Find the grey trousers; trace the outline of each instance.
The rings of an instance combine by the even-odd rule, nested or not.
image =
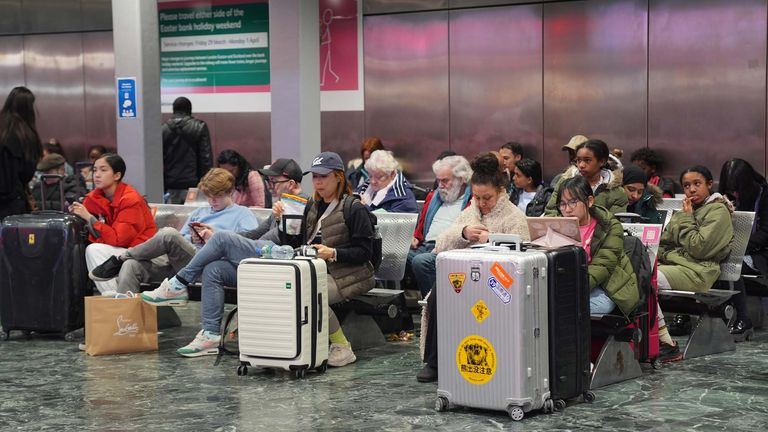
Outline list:
[[[140,283],[159,282],[165,278],[170,277],[187,265],[197,251],[194,245],[187,240],[174,228],[167,227],[159,230],[152,238],[141,244],[129,249],[120,256],[124,261],[118,277],[118,292],[124,293],[129,291],[140,292]]]

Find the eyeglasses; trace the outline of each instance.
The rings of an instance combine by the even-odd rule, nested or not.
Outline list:
[[[278,184],[290,182],[291,181],[290,179],[286,180],[281,180],[277,181],[269,179],[267,180],[268,184],[273,185],[273,186]]]
[[[567,207],[571,209],[573,209],[577,206],[580,201],[577,199],[572,199],[567,201],[563,201],[558,204],[559,210],[563,210]]]

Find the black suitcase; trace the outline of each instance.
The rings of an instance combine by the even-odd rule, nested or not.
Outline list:
[[[546,252],[548,263],[549,333],[550,354],[549,361],[551,399],[555,401],[556,408],[561,409],[565,406],[565,400],[583,396],[586,401],[594,400],[594,395],[590,390],[590,364],[591,334],[589,297],[590,293],[586,251],[579,246],[566,246]]]
[[[77,216],[59,211],[42,210],[29,214],[10,216],[4,219],[0,228],[0,323],[4,332],[0,336],[7,340],[12,330],[32,331],[42,333],[62,333],[68,341],[73,339],[70,332],[84,326],[84,297],[87,291],[88,279],[85,258],[85,249],[87,245],[87,234],[84,221]]]

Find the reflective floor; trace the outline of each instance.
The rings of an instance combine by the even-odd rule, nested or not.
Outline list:
[[[236,376],[237,358],[226,356],[218,367],[211,357],[188,359],[175,356],[174,350],[190,341],[199,329],[199,307],[194,304],[179,310],[184,326],[165,331],[160,340],[161,350],[153,353],[90,357],[79,351],[75,343],[14,333],[10,341],[0,343],[0,430],[39,431],[90,430],[108,431],[141,430],[247,431],[264,430],[479,430],[657,430],[664,431],[765,430],[768,418],[768,332],[758,333],[755,341],[737,346],[737,352],[690,360],[646,372],[642,378],[598,390],[595,404],[573,403],[563,412],[550,415],[533,415],[516,424],[501,412],[460,410],[442,414],[434,411],[436,384],[418,384],[413,377],[420,367],[417,340],[358,352],[358,363],[299,381],[285,373]]]

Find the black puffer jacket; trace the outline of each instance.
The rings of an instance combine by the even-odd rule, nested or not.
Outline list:
[[[47,210],[61,210],[66,211],[66,209],[62,209],[61,204],[59,187],[56,183],[49,185],[45,185],[45,202],[42,202],[41,189],[39,184],[32,191],[35,204],[38,210],[42,210],[43,206]],[[65,176],[61,181],[64,191],[65,205],[74,203],[80,198],[85,196],[87,192],[84,179],[80,174]]]
[[[542,216],[545,210],[547,202],[548,202],[553,192],[553,188],[545,185],[539,185],[533,198],[527,205],[525,213],[529,217],[537,217]],[[513,204],[517,205],[519,201],[520,190],[514,187],[510,194],[510,200]]]
[[[181,189],[196,187],[202,177],[213,165],[213,157],[209,131],[205,122],[187,115],[176,113],[162,127],[164,174],[164,183],[165,189]]]

